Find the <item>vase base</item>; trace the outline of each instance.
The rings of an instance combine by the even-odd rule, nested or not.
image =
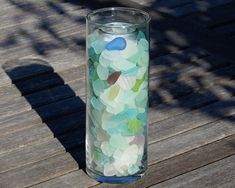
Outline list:
[[[134,182],[138,180],[143,177],[145,173],[130,175],[131,176],[124,176],[120,177],[114,176],[105,176],[99,175],[95,173],[89,169],[86,168],[86,171],[89,176],[94,179],[100,182],[106,183],[117,184],[129,183]]]

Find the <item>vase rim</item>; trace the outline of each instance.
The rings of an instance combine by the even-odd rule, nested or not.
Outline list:
[[[144,17],[144,21],[143,21],[139,23],[132,23],[128,26],[124,26],[124,28],[133,27],[139,27],[145,25],[149,23],[151,19],[150,14],[145,11],[139,9],[127,7],[106,7],[108,8],[103,8],[97,9],[92,11],[86,15],[86,20],[90,23],[94,24],[98,26],[107,27],[112,27],[111,26],[107,26],[101,23],[96,22],[98,21],[93,21],[91,18],[97,14],[100,13],[108,11],[120,11],[131,12],[135,12],[140,14]],[[113,27],[121,28],[120,27],[120,26],[112,26]]]

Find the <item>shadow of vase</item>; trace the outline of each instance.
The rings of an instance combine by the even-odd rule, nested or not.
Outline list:
[[[69,83],[65,83],[62,77],[54,71],[54,70],[46,61],[39,59],[23,59],[21,60],[17,60],[6,62],[2,67],[3,69],[11,79],[13,83],[20,92],[22,96],[15,96],[25,98],[28,103],[30,104],[31,108],[30,110],[35,112],[40,119],[44,126],[48,126],[54,136],[63,146],[67,152],[69,152],[74,159],[78,164],[80,168],[85,169],[85,104],[81,98],[77,96],[75,91],[69,86]],[[37,128],[33,123],[29,126]],[[18,113],[16,108],[16,113]]]

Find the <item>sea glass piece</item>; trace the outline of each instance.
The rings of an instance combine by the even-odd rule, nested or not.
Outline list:
[[[140,131],[141,127],[142,129],[141,121],[136,118],[132,119],[128,122],[128,128],[131,132],[135,133],[139,131]]]
[[[104,50],[107,43],[106,41],[102,40],[97,40],[91,43],[91,47],[93,47],[96,54],[99,54]]]
[[[138,43],[138,45],[141,45],[143,47],[144,51],[148,52],[149,48],[149,44],[147,40],[143,38],[141,38]]]
[[[109,71],[107,67],[104,67],[100,64],[98,64],[97,67],[97,73],[100,79],[103,80],[107,80],[107,79],[109,75]]]
[[[92,97],[91,102],[92,106],[96,109],[98,110],[102,110],[106,107],[100,102],[100,99],[99,101],[96,97]]]
[[[122,50],[126,48],[126,42],[125,38],[121,37],[118,37],[116,38],[111,41],[106,45],[106,49],[110,51],[115,50]]]
[[[108,83],[112,85],[115,84],[121,74],[120,70],[119,72],[114,72],[110,75],[109,76],[107,80]]]
[[[122,76],[122,75],[118,78],[117,83],[120,87],[121,88],[124,90],[129,90],[135,85],[136,79],[134,76]]]
[[[136,65],[133,63],[127,60],[123,59],[119,57],[118,59],[114,61],[110,64],[111,68],[112,68],[117,71],[126,71],[135,67]]]
[[[136,41],[128,40],[127,43],[127,45],[125,49],[120,52],[121,56],[126,59],[127,59],[132,56],[136,54],[138,51],[137,45]]]
[[[92,83],[93,87],[93,90],[96,96],[99,96],[102,91],[103,93],[103,91],[105,87],[104,82],[98,79],[96,80]]]

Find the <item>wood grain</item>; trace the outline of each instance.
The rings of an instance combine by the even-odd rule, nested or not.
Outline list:
[[[41,142],[37,144],[34,144],[23,149],[23,150],[20,148],[14,151],[7,153],[1,154],[0,157],[0,173],[5,172],[18,167],[37,162],[61,153],[65,153],[65,149],[60,142],[56,139],[52,139],[50,140],[45,142]]]
[[[221,25],[223,25],[227,23],[232,22],[233,19],[234,21],[235,15],[235,11],[234,13],[235,8],[234,4],[230,4],[224,6],[215,8],[203,13],[193,15],[188,18],[188,20],[192,20],[196,23],[194,24],[199,24],[200,27],[208,28],[212,28],[217,27]]]
[[[20,130],[26,127],[29,127],[33,125],[37,125],[41,123],[42,123],[42,121],[38,114],[33,111],[28,111],[26,112],[22,112],[24,113],[17,114],[11,117],[7,117],[7,118],[1,120],[0,125],[0,135],[9,134],[18,130]]]
[[[235,178],[235,155],[233,155],[217,162],[208,165],[185,174],[154,186],[151,187],[156,188],[168,188],[172,187],[177,188],[192,188],[211,187],[226,188],[230,188],[234,187],[235,181],[234,176]]]
[[[202,12],[207,11],[207,9],[215,7],[222,5],[227,4],[233,1],[231,0],[206,0],[208,1],[194,2],[194,1],[190,4],[186,4],[185,6],[175,7],[177,8],[169,9],[159,8],[158,11],[169,14],[170,15],[177,17],[184,16],[197,12]]]
[[[26,146],[27,145],[32,145],[35,143],[40,141],[41,142],[44,140],[48,140],[49,138],[53,138],[53,134],[52,133],[48,127],[44,126],[36,129],[34,128],[30,128],[26,130],[22,130],[18,132],[13,133],[3,136],[1,136],[0,141],[0,154],[14,150],[18,148],[22,148]]]
[[[235,116],[231,117],[231,118],[223,120],[222,119],[215,122],[210,123],[200,127],[169,138],[155,143],[150,144],[149,149],[149,163],[152,164],[169,158],[186,152],[196,148],[202,147],[202,146],[216,141],[226,137],[235,134],[234,121]],[[149,138],[150,140],[153,138]]]
[[[220,101],[192,111],[163,120],[165,121],[161,121],[151,124],[149,127],[149,137],[151,138],[149,141],[150,143],[159,141],[167,138],[196,128],[209,123],[217,121],[218,119],[225,118],[224,122],[225,120],[226,122],[226,117],[230,116],[235,114],[235,98],[232,98],[226,101]]]
[[[180,98],[169,101],[165,101],[163,97],[155,96],[153,97],[151,96],[155,94],[154,90],[150,92],[150,103],[149,118],[149,122],[152,123],[164,120],[170,117],[182,114],[191,110],[202,107],[220,100],[224,100],[228,99],[232,96],[233,96],[235,92],[232,88],[234,88],[234,83],[232,82],[226,82],[220,87],[214,87],[209,90],[203,91],[196,91],[193,93]],[[230,91],[224,88],[231,88]]]
[[[77,171],[75,171],[67,174],[63,176],[58,177],[34,186],[31,187],[34,188],[58,188],[62,187],[71,188],[75,188],[79,187],[83,188],[92,186],[97,184],[98,183],[94,180],[90,178],[81,170]]]
[[[70,154],[66,153],[66,154],[57,155],[57,156],[50,158],[46,160],[40,161],[36,163],[27,165],[21,168],[19,168],[5,172],[6,173],[1,173],[0,180],[0,186],[6,188],[10,188],[14,187],[17,188],[30,186],[51,179],[65,174],[78,169],[78,165],[74,159],[72,158]]]

